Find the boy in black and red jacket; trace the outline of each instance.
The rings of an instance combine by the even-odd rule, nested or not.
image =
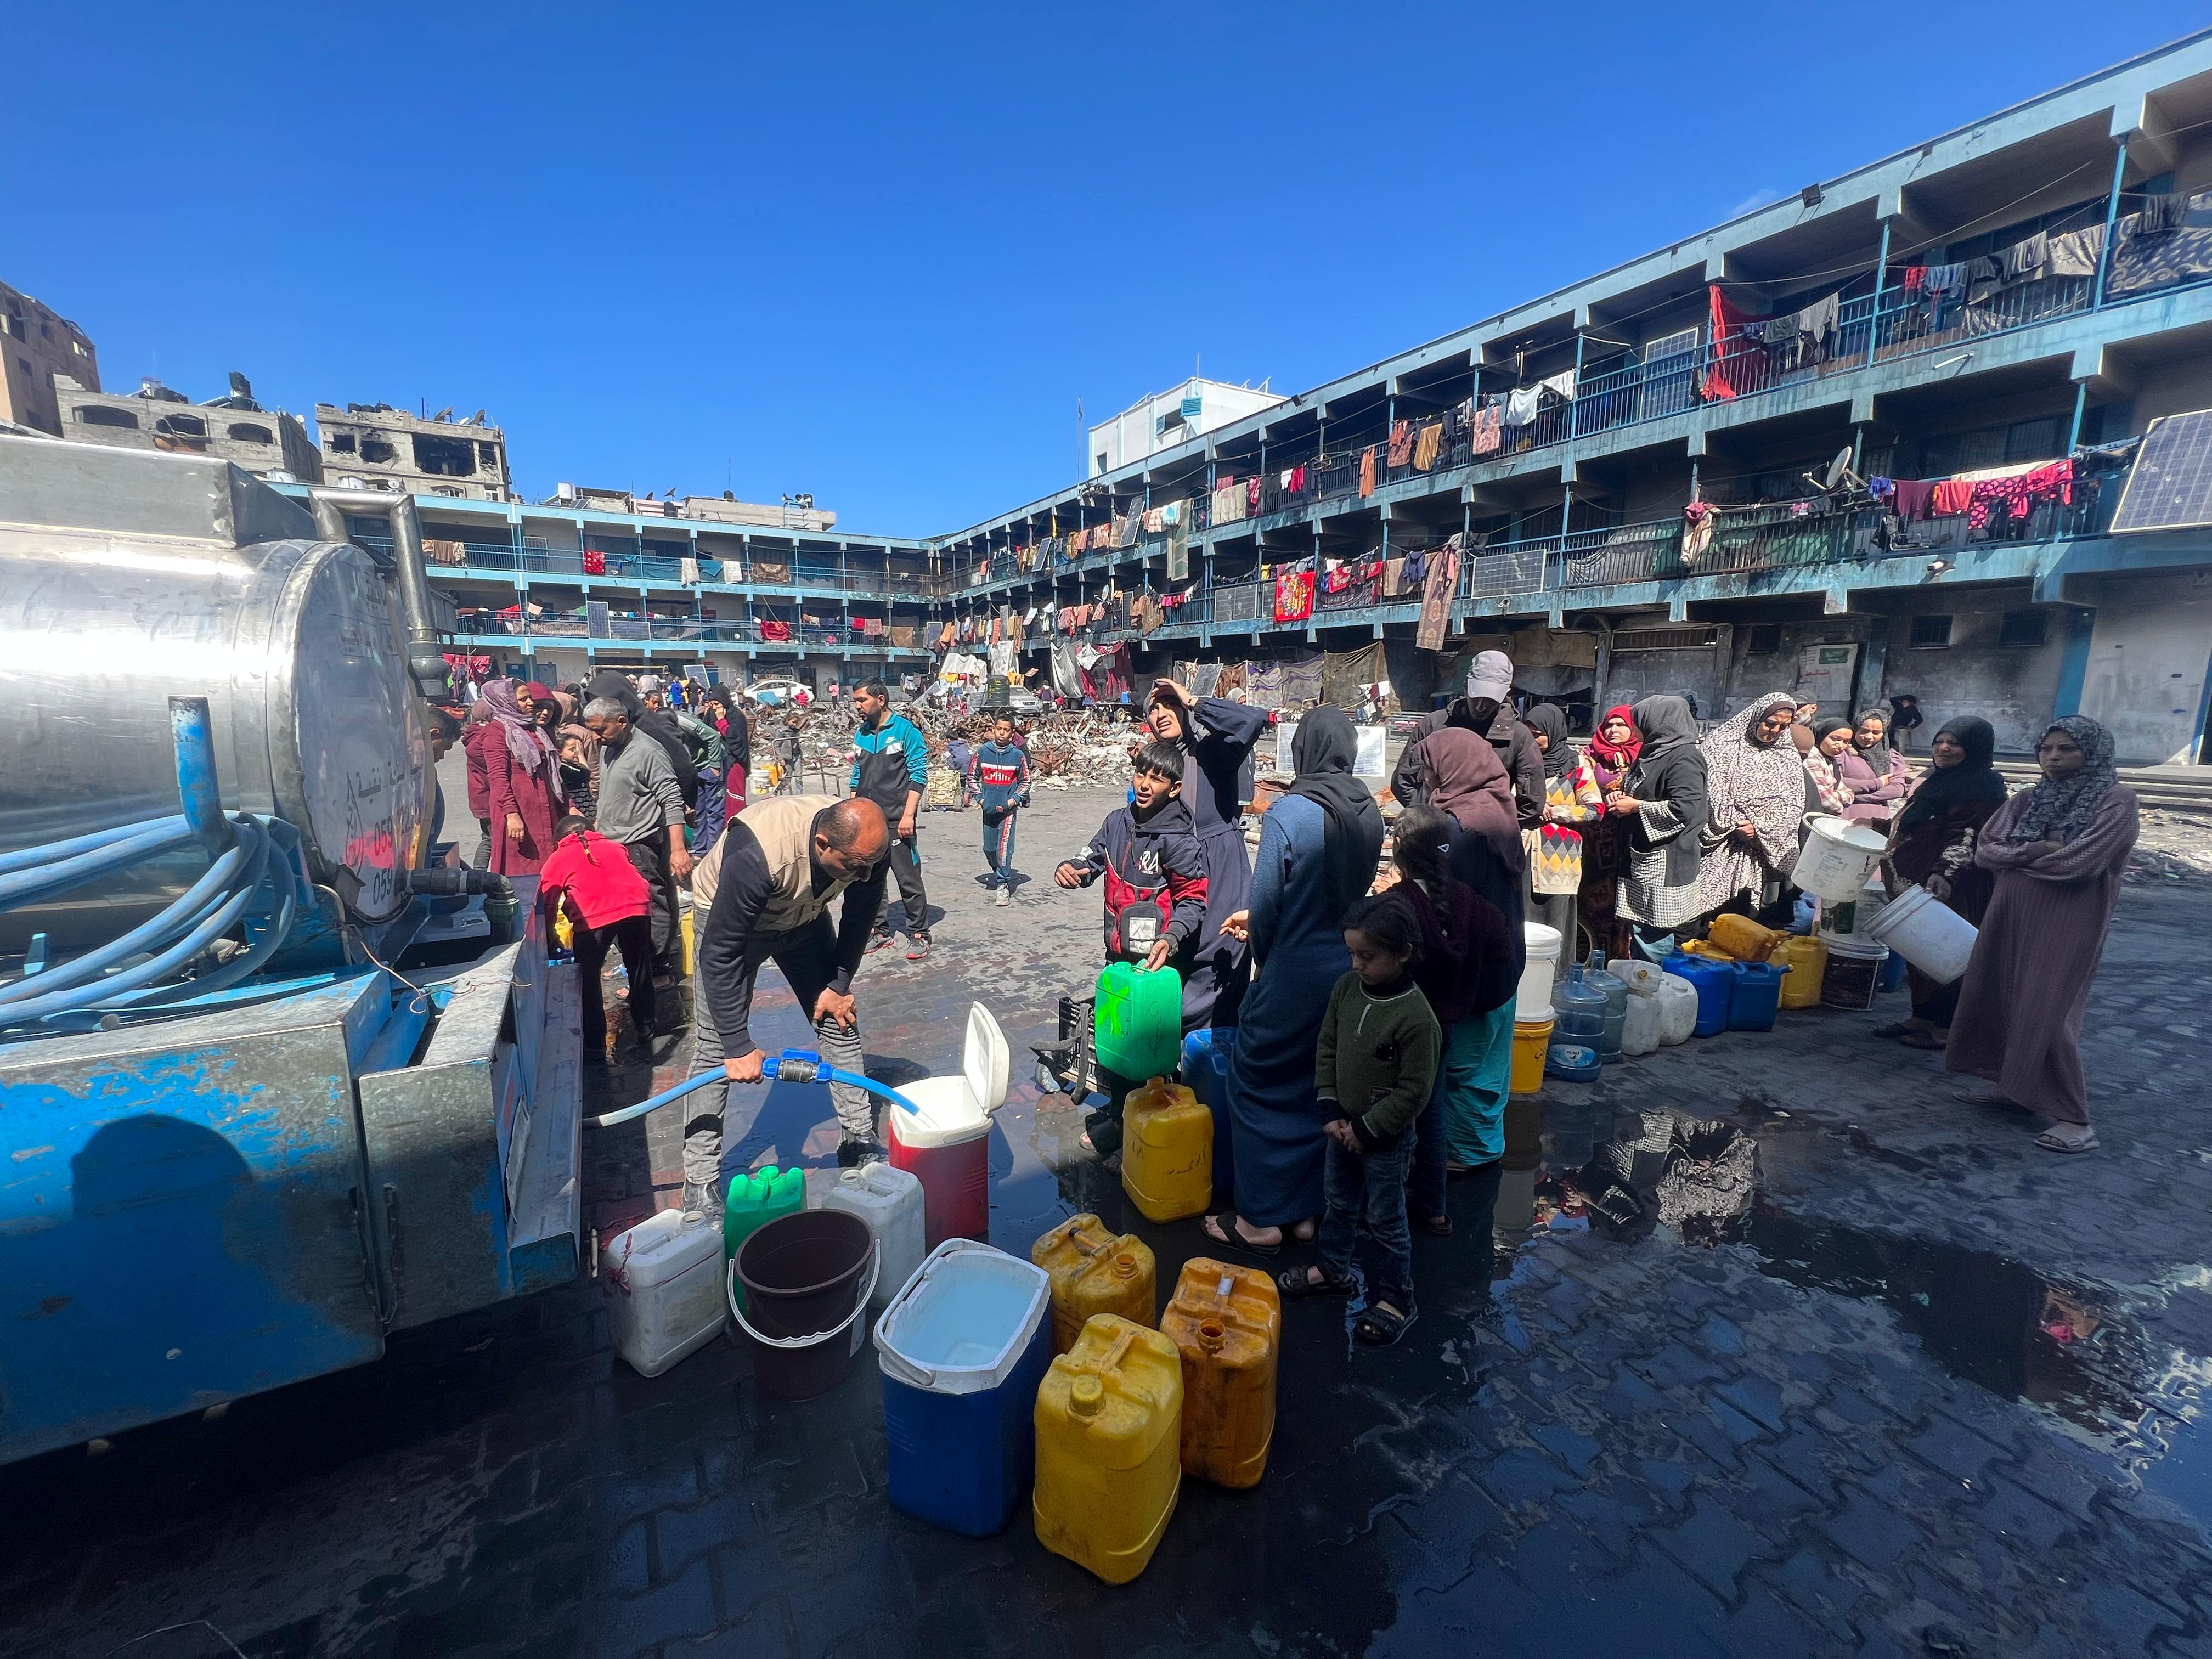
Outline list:
[[[1108,961],[1130,961],[1148,972],[1171,964],[1185,966],[1203,921],[1207,890],[1205,861],[1190,810],[1179,796],[1185,761],[1179,747],[1155,741],[1146,745],[1133,760],[1133,802],[1110,813],[1080,858],[1061,863],[1054,872],[1055,884],[1064,889],[1083,888],[1104,877],[1104,934]],[[1102,1158],[1113,1156],[1121,1145],[1122,1103],[1139,1079],[1125,1079],[1100,1068],[1109,1101],[1105,1109],[1091,1116],[1085,1139]]]

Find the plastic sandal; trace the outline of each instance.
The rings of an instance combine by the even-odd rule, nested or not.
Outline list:
[[[1324,1276],[1319,1280],[1312,1279],[1307,1268],[1285,1269],[1276,1275],[1277,1286],[1283,1297],[1292,1300],[1326,1296],[1341,1297],[1349,1295],[1353,1286],[1350,1277],[1339,1280]]]
[[[1419,1316],[1417,1309],[1402,1311],[1384,1302],[1370,1307],[1360,1316],[1354,1327],[1355,1338],[1366,1346],[1382,1346],[1395,1345]]]

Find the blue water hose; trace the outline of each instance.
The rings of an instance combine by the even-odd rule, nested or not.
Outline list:
[[[817,1052],[786,1048],[777,1057],[764,1061],[760,1081],[845,1084],[869,1091],[891,1102],[910,1114],[919,1115],[919,1109],[899,1091],[865,1075],[853,1073],[826,1065]],[[635,1105],[585,1121],[592,1127],[605,1128],[638,1118],[709,1085],[729,1080],[725,1071],[719,1068],[693,1077]]]

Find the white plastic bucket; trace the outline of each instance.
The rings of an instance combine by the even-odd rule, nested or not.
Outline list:
[[[1523,1021],[1548,1020],[1552,1016],[1552,1000],[1562,939],[1560,931],[1545,924],[1525,922],[1526,964],[1516,989],[1516,1018]]]
[[[1886,837],[1879,831],[1832,815],[1808,814],[1804,821],[1811,832],[1790,876],[1796,886],[1832,902],[1841,903],[1856,900],[1887,846]]]
[[[1923,888],[1917,887],[1885,906],[1863,927],[1866,936],[1893,949],[1923,974],[1945,986],[1959,979],[1965,973],[1978,933],[1974,926]]]

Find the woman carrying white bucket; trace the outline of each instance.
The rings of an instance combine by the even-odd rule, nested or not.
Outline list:
[[[2118,781],[2112,736],[2096,720],[2071,715],[2049,726],[2038,746],[2042,780],[2000,806],[1983,827],[1975,861],[1996,875],[1994,892],[1966,970],[1946,1057],[1946,1070],[1985,1079],[1990,1087],[1960,1091],[1956,1097],[1969,1104],[2010,1104],[2053,1119],[2036,1144],[2058,1152],[2094,1150],[2079,1046],[2086,1003],[2118,894],[2119,875],[2140,830],[2137,797]]]
[[[1978,928],[1995,886],[1996,877],[1974,861],[1981,828],[2006,799],[2006,786],[1991,765],[1996,733],[1989,722],[1970,716],[1953,720],[1938,730],[1931,746],[1932,765],[1893,823],[1887,865],[1894,879],[1892,891],[1915,884]],[[1960,997],[1960,982],[1941,983],[1919,969],[1907,968],[1911,1018],[1876,1027],[1876,1035],[1897,1039],[1910,1047],[1934,1050],[1944,1048]]]

